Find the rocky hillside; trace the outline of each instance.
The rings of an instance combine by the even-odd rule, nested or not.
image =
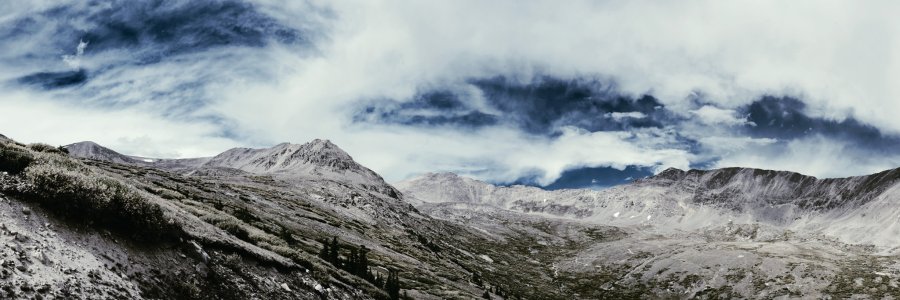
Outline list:
[[[20,297],[69,295],[63,280],[77,280],[82,292],[70,295],[75,298],[99,292],[131,298],[288,299],[369,299],[473,299],[488,294],[496,298],[565,299],[565,291],[550,288],[552,283],[544,280],[554,255],[534,258],[542,264],[531,267],[531,272],[508,275],[521,268],[521,258],[529,256],[528,241],[534,238],[521,233],[499,236],[422,214],[375,174],[352,161],[351,157],[329,142],[322,140],[302,145],[280,145],[272,149],[228,151],[214,159],[185,160],[205,163],[194,165],[155,159],[115,161],[116,154],[96,158],[73,158],[85,152],[73,151],[68,154],[43,144],[24,145],[9,141],[1,145],[0,166],[4,172],[0,193],[10,204],[3,222],[16,225],[31,219],[12,213],[24,207],[40,215],[40,221],[50,226],[17,225],[15,232],[34,237],[65,232],[72,238],[43,241],[38,244],[54,244],[50,247],[21,242],[23,250],[7,254],[17,261],[2,282],[12,290],[3,295]],[[33,271],[40,266],[22,258],[35,250],[60,260],[70,250],[96,265],[105,263],[111,282],[73,276],[46,283]],[[579,229],[568,237],[580,241],[570,247],[584,247],[591,238]],[[50,284],[50,290],[20,289],[23,284]],[[90,272],[95,269],[71,265],[77,272]],[[538,221],[524,223],[521,227],[543,226]],[[574,224],[569,227],[587,230],[593,226]],[[510,241],[516,241],[524,247],[508,248]],[[103,241],[81,243],[95,236]]]
[[[135,157],[123,155],[112,150],[101,146],[93,142],[85,141],[64,146],[70,155],[77,157],[96,160],[100,160],[118,163],[129,163],[134,164],[143,163],[144,161]]]
[[[174,169],[195,168],[207,162],[209,158],[170,159],[147,158],[143,157],[124,155],[91,141],[85,141],[62,146],[61,148],[65,149],[70,156],[85,159],[111,162],[116,163],[133,165],[150,166],[168,169]]]
[[[525,236],[541,237],[541,232],[564,238],[573,231],[563,225],[576,220],[582,224],[611,225],[614,230],[596,230],[597,236],[612,240],[595,240],[582,247],[565,248],[561,241],[535,239],[533,243],[567,250],[554,254],[552,279],[577,298],[602,299],[640,298],[705,299],[738,298],[774,299],[789,298],[889,298],[900,296],[900,268],[895,262],[900,254],[900,225],[900,180],[897,169],[866,176],[831,179],[818,179],[796,173],[737,168],[705,171],[670,169],[656,176],[604,190],[570,190],[548,191],[522,186],[500,187],[447,173],[425,175],[396,185],[408,197],[414,197],[417,208],[433,217],[470,226],[502,236],[516,236],[515,232],[529,232]],[[545,226],[533,226],[531,230],[518,227],[523,220],[543,220]],[[570,236],[564,240],[578,240]]]
[[[304,144],[282,144],[266,149],[233,149],[211,158],[172,160],[126,156],[90,142],[59,148],[41,144],[25,145],[0,138],[0,240],[7,246],[0,249],[0,298],[141,298],[162,299],[491,299],[780,298],[881,298],[900,295],[900,266],[896,265],[900,226],[893,225],[900,216],[898,170],[866,176],[838,179],[818,179],[793,173],[746,169],[667,171],[653,177],[609,189],[548,191],[526,186],[500,187],[447,173],[431,174],[397,184],[401,193],[332,143],[321,139]]]
[[[688,190],[695,194],[694,202],[699,203],[716,205],[720,204],[733,206],[738,203],[758,202],[763,205],[793,204],[803,209],[817,210],[821,211],[842,207],[857,207],[873,200],[900,181],[900,168],[865,176],[821,179],[792,172],[741,168],[725,168],[713,170],[696,170],[684,171],[676,169],[669,169],[653,177],[641,180],[648,183]]]
[[[388,184],[375,172],[355,162],[352,157],[337,146],[327,140],[316,139],[308,143],[298,144],[282,143],[271,148],[261,149],[239,148],[231,149],[208,160],[200,167],[222,167],[236,169],[251,173],[272,175],[279,178],[288,179],[336,180],[351,183],[363,188],[380,192],[393,197],[398,197],[396,190]]]
[[[888,245],[899,238],[883,239],[884,234],[872,235],[873,231],[885,228],[874,216],[900,214],[900,205],[894,203],[900,199],[900,168],[866,176],[820,179],[795,173],[743,168],[728,168],[708,171],[669,169],[655,176],[604,190],[567,190],[547,191],[532,187],[521,186],[501,187],[448,173],[428,174],[396,184],[403,193],[420,201],[422,207],[435,203],[472,203],[532,214],[581,219],[616,225],[649,225],[671,229],[692,229],[725,223],[729,221],[760,222],[786,228],[825,231],[841,222],[851,222],[871,234],[860,237],[857,230],[834,234],[841,237],[854,237],[851,241]],[[874,206],[883,208],[877,211],[865,212]],[[870,218],[853,217],[866,215]]]

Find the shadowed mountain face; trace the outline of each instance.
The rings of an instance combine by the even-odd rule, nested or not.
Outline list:
[[[714,205],[723,202],[744,203],[754,201],[771,205],[794,204],[804,209],[817,210],[826,210],[841,207],[853,207],[862,205],[870,201],[900,181],[900,168],[889,170],[866,176],[821,179],[792,172],[741,168],[726,168],[713,170],[696,170],[684,171],[676,169],[669,169],[655,176],[641,181],[692,190],[696,194],[694,202]]]

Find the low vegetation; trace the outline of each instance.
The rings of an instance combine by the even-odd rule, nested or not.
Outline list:
[[[25,170],[34,159],[31,151],[21,145],[5,141],[0,141],[0,171],[12,174],[18,174]]]
[[[152,196],[136,189],[110,176],[97,171],[76,159],[68,157],[64,152],[53,146],[42,144],[34,144],[26,146],[12,142],[2,141],[0,145],[0,171],[19,176],[9,179],[15,183],[2,184],[4,191],[20,195],[27,199],[37,202],[50,211],[69,219],[117,230],[139,241],[155,241],[173,237],[178,231],[177,225],[166,218],[162,208],[151,200]]]

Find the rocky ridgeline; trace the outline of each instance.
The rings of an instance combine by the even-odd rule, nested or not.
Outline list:
[[[328,180],[348,183],[395,198],[399,198],[398,190],[386,183],[380,175],[354,161],[350,155],[328,140],[316,139],[304,144],[281,143],[270,148],[255,149],[251,148],[233,148],[213,157],[205,158],[171,159],[147,158],[123,155],[115,151],[92,142],[81,142],[65,146],[71,156],[82,158],[117,163],[176,170],[183,172],[196,172],[207,174],[226,172],[214,169],[233,169],[253,174],[270,175],[287,181],[323,181]]]
[[[672,168],[666,170],[655,176],[638,181],[645,183],[658,184],[672,188],[687,190],[694,193],[693,202],[703,204],[720,205],[733,207],[737,204],[745,204],[749,202],[760,202],[760,205],[772,205],[791,204],[807,209],[822,211],[844,206],[857,207],[867,203],[900,181],[900,168],[885,171],[871,175],[842,178],[832,178],[822,179],[793,172],[765,170],[748,168],[727,168],[711,170],[694,170],[684,171]]]

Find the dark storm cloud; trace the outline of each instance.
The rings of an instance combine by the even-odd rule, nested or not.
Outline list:
[[[851,142],[853,146],[861,151],[876,153],[887,152],[896,154],[900,146],[900,136],[893,136],[882,133],[878,128],[862,123],[851,117],[840,121],[810,116],[806,110],[806,104],[799,99],[788,97],[777,97],[767,96],[744,107],[739,110],[753,125],[746,125],[744,129],[748,135],[759,138],[773,138],[782,141],[787,141],[814,136],[821,136],[832,139]]]
[[[577,127],[591,132],[602,131],[619,131],[640,128],[661,128],[679,120],[653,97],[648,95],[634,98],[618,94],[612,85],[604,84],[597,80],[579,78],[568,80],[545,76],[524,84],[498,75],[497,77],[468,80],[468,84],[477,89],[487,104],[488,108],[479,108],[469,91],[458,92],[453,90],[432,90],[421,92],[408,101],[378,101],[368,105],[354,115],[354,121],[409,125],[437,125],[476,128],[504,124],[515,126],[530,134],[553,136],[559,134],[559,129],[566,126]]]
[[[417,95],[410,101],[402,102],[386,100],[367,105],[353,116],[354,122],[376,122],[405,125],[428,126],[450,126],[468,128],[478,128],[486,126],[496,125],[498,121],[498,116],[482,112],[471,108],[460,99],[461,96],[449,91],[429,91]]]
[[[80,85],[88,80],[87,72],[83,70],[77,70],[75,71],[49,72],[42,72],[36,73],[19,78],[18,82],[22,84],[37,86],[46,89],[54,89]]]
[[[116,5],[109,9],[102,10],[86,19],[96,26],[83,33],[82,39],[90,41],[93,48],[99,50],[127,48],[147,50],[142,59],[149,62],[169,55],[206,50],[214,47],[233,46],[262,47],[270,41],[289,44],[306,42],[299,31],[281,25],[271,18],[255,10],[252,5],[237,1],[202,1],[180,2],[158,0],[156,1],[130,1],[126,4]]]
[[[35,14],[22,16],[7,22],[0,31],[0,47],[11,47],[37,37],[48,38],[44,46],[24,54],[19,60],[58,60],[63,54],[71,54],[82,43],[87,43],[82,55],[89,56],[108,51],[118,51],[127,55],[124,61],[118,60],[109,65],[101,65],[91,72],[104,72],[123,63],[140,65],[157,63],[173,56],[192,53],[202,53],[214,48],[227,47],[264,47],[272,43],[287,45],[310,46],[311,42],[305,37],[305,32],[283,25],[273,18],[259,11],[251,4],[241,1],[220,0],[216,1],[180,1],[170,0],[134,1],[94,1],[55,6]],[[57,70],[43,70],[20,77],[19,82],[51,89],[82,83],[90,79],[83,71],[61,72]]]
[[[4,40],[16,39],[39,33],[48,24],[55,24],[54,34],[58,39],[54,42],[58,49],[74,49],[81,40],[90,42],[92,52],[120,49],[140,51],[148,59],[181,53],[201,51],[220,46],[237,46],[260,47],[271,41],[294,44],[307,42],[299,31],[280,24],[272,18],[256,10],[253,5],[240,1],[183,1],[167,0],[133,1],[91,1],[84,5],[73,4],[57,6],[35,15],[24,16],[11,22],[11,26],[0,34]]]
[[[466,88],[425,89],[406,101],[386,100],[367,102],[353,114],[353,122],[389,124],[407,127],[427,127],[440,126],[458,130],[470,130],[498,126],[513,127],[527,135],[556,139],[563,128],[577,128],[586,132],[642,132],[621,138],[631,143],[640,144],[648,140],[664,141],[654,147],[683,150],[693,156],[690,166],[696,168],[715,168],[722,158],[737,153],[760,153],[771,155],[788,152],[793,142],[819,138],[842,144],[840,152],[855,156],[885,153],[895,155],[900,146],[900,137],[885,135],[876,128],[851,118],[838,121],[810,115],[804,102],[798,98],[765,96],[733,110],[718,106],[700,98],[691,100],[687,114],[672,112],[651,95],[630,97],[617,92],[614,85],[587,78],[563,79],[546,76],[524,83],[498,76],[465,80]],[[549,184],[537,182],[547,176],[540,169],[512,181],[496,183],[534,185],[549,189],[595,187],[605,187],[625,183],[627,178],[641,178],[652,174],[655,166],[630,165],[624,170],[603,166],[574,166],[562,173],[558,179]],[[756,139],[756,144],[748,144],[746,139]],[[595,151],[606,151],[611,149],[591,149]]]
[[[575,126],[592,132],[625,130],[629,128],[662,127],[668,118],[661,104],[652,96],[645,96],[635,99],[618,94],[613,86],[596,80],[580,79],[566,80],[545,76],[531,82],[520,83],[501,77],[471,80],[470,82],[481,90],[486,100],[497,109],[507,113],[511,120],[528,132],[536,134],[548,134],[557,128],[563,126]],[[613,117],[615,113],[641,113],[644,117]]]

